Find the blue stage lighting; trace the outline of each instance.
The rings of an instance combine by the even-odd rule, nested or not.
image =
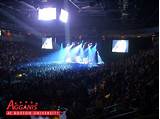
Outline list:
[[[61,43],[60,51],[62,48],[63,50],[63,44]]]
[[[80,57],[83,58],[84,54],[84,50],[82,46],[80,49]]]
[[[75,62],[78,63],[82,63],[82,60],[80,56],[75,56]]]
[[[79,45],[71,49],[71,56],[74,57],[80,50],[82,44]]]
[[[71,45],[67,44],[66,48],[65,49],[65,50],[70,51],[71,47],[72,49],[73,44]]]
[[[95,43],[95,46],[97,50],[97,43]]]
[[[88,49],[88,53],[89,63],[91,63],[92,59],[92,53],[91,46],[89,46]]]
[[[71,43],[73,44],[67,44],[65,48],[62,43],[60,46],[60,47],[59,51],[52,53],[51,54],[46,56],[47,57],[42,58],[37,62],[32,62],[32,64],[36,65],[34,66],[38,66],[42,64],[44,65],[45,64],[55,64],[53,63],[67,65],[67,64],[69,65],[70,63],[74,64],[72,63],[81,64],[86,64],[91,66],[91,67],[96,65],[99,64],[104,64],[104,62],[103,62],[101,57],[100,56],[99,52],[97,50],[97,44],[94,45],[90,43],[90,45],[86,44],[88,45],[85,45],[89,47],[85,48],[84,46],[86,43],[81,42],[79,45],[75,46],[74,47],[74,42]],[[96,57],[97,55],[97,59]]]
[[[67,54],[67,53],[65,49],[65,47],[64,49],[62,43],[61,45],[61,49],[59,50],[57,56],[58,54],[58,58],[57,58],[59,63],[64,63],[66,61],[64,60]]]
[[[91,60],[92,64],[96,64],[96,57],[97,45],[95,45],[95,46],[91,48],[92,54],[91,53],[92,62]]]
[[[85,48],[85,45],[88,43],[85,42],[82,47]]]
[[[72,42],[72,45],[75,46],[75,42]]]
[[[67,63],[71,63],[72,62],[70,57],[67,57],[65,61]]]
[[[89,64],[89,59],[87,57],[83,57],[83,64]]]

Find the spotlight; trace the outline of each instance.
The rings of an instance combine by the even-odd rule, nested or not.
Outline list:
[[[71,58],[69,57],[66,58],[66,63],[71,63]]]
[[[66,47],[67,45],[67,47],[71,45],[68,43],[67,43]]]
[[[68,18],[69,14],[66,10],[62,9],[61,8],[60,19],[59,17],[60,21],[61,21],[65,23],[69,22],[68,21]]]
[[[72,42],[73,47],[75,44],[75,42]]]
[[[89,63],[89,59],[85,57],[83,59],[83,64],[88,64]]]
[[[39,9],[38,14],[38,19],[41,20],[49,21],[50,20],[55,20],[56,18],[56,8],[42,8],[44,9]]]
[[[90,43],[89,42],[88,47],[92,47],[92,43]]]
[[[66,51],[70,51],[71,47],[72,49],[73,43],[72,45],[68,44],[67,45],[65,49]]]
[[[81,57],[80,56],[76,56],[75,59],[76,63],[81,63]]]

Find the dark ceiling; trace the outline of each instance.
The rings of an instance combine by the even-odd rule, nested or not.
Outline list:
[[[42,7],[50,5],[51,6],[56,6],[58,9],[66,7],[70,13],[70,24],[73,28],[86,27],[96,27],[100,29],[113,29],[122,28],[131,29],[140,28],[153,27],[158,26],[159,22],[158,17],[159,19],[159,1],[157,0],[0,0],[0,13],[1,17],[0,18],[1,22],[7,22],[16,24],[17,22],[21,22],[27,24],[39,26],[39,23],[37,19],[37,9],[38,7]],[[50,23],[54,25],[58,24],[56,23]]]

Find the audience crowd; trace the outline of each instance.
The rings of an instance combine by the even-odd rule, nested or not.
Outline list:
[[[71,64],[66,65],[54,64],[39,64],[33,65],[32,59],[36,58],[37,54],[31,47],[27,45],[22,43],[8,42],[1,41],[0,44],[1,45],[0,52],[0,71],[1,75],[0,82],[0,108],[5,114],[6,107],[11,99],[16,100],[30,100],[38,102],[40,106],[38,107],[41,109],[50,109],[63,107],[67,109],[67,115],[68,119],[103,119],[116,116],[120,117],[122,113],[124,117],[125,116],[130,116],[130,118],[139,114],[151,114],[158,110],[158,53],[157,47],[153,47],[152,49],[144,50],[139,51],[139,53],[123,59],[104,65],[100,65],[96,67],[85,67],[78,65],[74,66]]]

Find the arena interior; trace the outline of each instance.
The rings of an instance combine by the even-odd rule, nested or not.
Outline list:
[[[159,26],[159,0],[0,0],[0,119],[89,119],[158,119],[159,115]],[[27,106],[29,101],[38,103],[38,110],[56,110],[62,113],[58,116],[31,115],[25,116],[7,116],[6,113],[10,100],[17,102],[20,106],[24,101]],[[28,111],[26,108],[21,111]],[[12,111],[17,109],[12,107]]]

